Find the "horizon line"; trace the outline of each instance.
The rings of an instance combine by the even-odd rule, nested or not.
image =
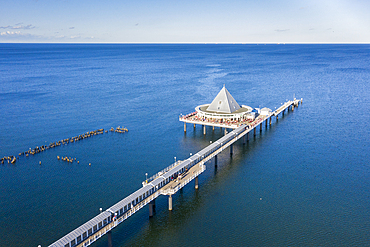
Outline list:
[[[0,42],[0,44],[211,44],[215,45],[220,44],[254,44],[258,45],[263,44],[263,45],[270,44],[280,45],[291,44],[370,44],[370,42]]]

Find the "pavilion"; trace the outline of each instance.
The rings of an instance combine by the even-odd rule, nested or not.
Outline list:
[[[211,104],[206,104],[198,106],[195,108],[198,117],[204,120],[215,120],[220,122],[231,121],[240,121],[247,118],[247,115],[252,112],[253,108],[245,105],[240,106],[228,91],[224,85],[218,94],[214,99]]]
[[[209,126],[234,129],[238,127],[242,124],[247,124],[254,120],[257,114],[253,109],[254,108],[244,105],[240,106],[225,87],[225,84],[223,87],[211,103],[209,104],[200,105],[195,108],[195,112],[188,114],[184,116],[180,116],[180,121],[184,122],[184,131],[186,131],[186,123],[191,123],[195,125],[200,124],[204,126],[204,134],[205,132],[205,125]]]

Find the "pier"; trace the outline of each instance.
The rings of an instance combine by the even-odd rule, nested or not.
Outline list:
[[[149,217],[153,217],[156,211],[155,204],[156,198],[162,195],[168,197],[168,210],[173,210],[172,196],[186,185],[193,184],[195,189],[199,189],[198,176],[206,170],[206,163],[214,158],[217,160],[217,155],[229,148],[231,155],[233,152],[233,145],[241,138],[245,144],[245,137],[249,137],[251,131],[255,136],[258,125],[261,132],[264,121],[266,126],[271,123],[272,116],[277,118],[280,113],[284,114],[285,110],[293,110],[303,101],[295,99],[282,104],[276,111],[265,110],[258,116],[252,120],[240,117],[232,116],[232,121],[217,121],[214,119],[203,119],[194,117],[197,113],[189,114],[180,118],[180,121],[184,122],[184,131],[186,131],[186,123],[225,128],[233,130],[197,153],[184,160],[176,162],[142,182],[142,187],[117,203],[90,220],[50,245],[48,247],[76,247],[89,246],[107,233],[108,239],[108,246],[112,247],[112,230],[148,204]]]

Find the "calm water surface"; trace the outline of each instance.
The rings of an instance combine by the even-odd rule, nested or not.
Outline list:
[[[303,104],[265,129],[245,145],[237,143],[232,158],[226,150],[219,158],[216,170],[213,161],[207,163],[207,170],[200,178],[200,188],[196,192],[191,184],[174,196],[174,211],[167,211],[167,197],[157,199],[157,215],[148,220],[148,209],[143,209],[113,231],[113,246],[370,246],[370,167],[369,163],[370,45],[124,45],[0,44],[0,109],[1,115],[0,156],[15,155],[26,150],[97,129],[124,126],[131,130],[126,134],[108,133],[52,149],[30,157],[21,157],[15,165],[7,164],[0,165],[0,246],[47,246],[99,213],[99,207],[106,209],[140,187],[146,173],[151,175],[171,164],[175,158],[184,159],[221,137],[222,131],[209,129],[204,137],[201,128],[194,129],[188,125],[188,132],[184,135],[183,124],[178,121],[178,115],[192,112],[197,105],[210,103],[224,84],[239,104],[274,109],[287,99],[303,98]],[[69,164],[57,160],[56,155],[76,158],[81,162]],[[106,235],[94,246],[107,246]]]

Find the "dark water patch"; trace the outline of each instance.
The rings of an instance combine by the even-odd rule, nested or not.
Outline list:
[[[337,68],[336,70],[341,72],[348,73],[360,73],[369,72],[369,69],[367,68]]]

